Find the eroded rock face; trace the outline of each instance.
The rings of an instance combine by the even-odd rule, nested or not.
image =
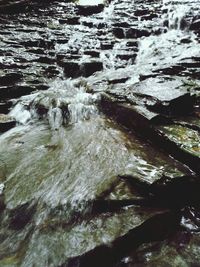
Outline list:
[[[198,3],[193,0],[181,3],[177,1],[116,1],[103,2],[51,1],[0,1],[0,114],[0,132],[7,132],[0,135],[0,205],[1,223],[0,265],[5,266],[86,266],[148,266],[175,265],[179,261],[181,266],[198,264],[200,260],[196,252],[199,244],[199,236],[190,230],[198,230],[199,211],[197,205],[187,208],[188,203],[193,204],[192,185],[187,196],[187,187],[182,187],[182,195],[173,206],[179,185],[173,193],[173,201],[167,190],[156,187],[158,197],[152,201],[144,198],[136,188],[119,179],[118,174],[130,174],[149,186],[163,182],[162,177],[166,175],[170,181],[177,181],[183,186],[185,177],[194,178],[192,171],[200,173],[199,144],[199,94],[200,60]],[[171,200],[170,205],[155,205],[163,195],[165,191],[165,199]],[[6,185],[1,193],[1,184]],[[166,206],[172,211],[165,211]],[[117,124],[125,125],[125,129]],[[193,195],[198,196],[198,191]]]

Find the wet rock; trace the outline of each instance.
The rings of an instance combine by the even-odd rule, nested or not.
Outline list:
[[[152,71],[155,72],[166,75],[177,75],[184,71],[185,70],[187,69],[183,66],[177,65],[176,65],[174,66],[173,66],[166,68],[156,70]]]
[[[127,104],[127,99],[109,97],[105,95],[102,99],[101,105],[104,112],[108,115],[112,117],[119,123],[123,125],[129,129],[137,130],[138,134],[147,138],[153,142],[161,147],[176,158],[188,165],[192,169],[198,173],[200,173],[200,167],[199,147],[197,144],[200,138],[193,133],[194,136],[196,136],[193,142],[186,143],[184,148],[181,144],[181,139],[180,132],[176,138],[176,130],[178,128],[169,117],[166,117],[154,111],[155,112],[150,111],[140,103],[140,105],[136,105],[135,103]],[[180,105],[180,110],[185,112],[184,107],[187,107],[187,97],[184,106]],[[188,136],[190,130],[186,128],[186,132],[185,136]],[[180,101],[183,103],[184,98]],[[137,102],[137,97],[134,101]],[[169,129],[174,129],[174,134],[172,130]],[[161,125],[167,125],[165,126],[159,126]]]
[[[116,78],[113,79],[109,79],[108,82],[110,84],[120,84],[121,83],[122,84],[126,82],[129,78],[130,77],[124,77],[117,79],[118,78],[114,79]]]
[[[198,137],[199,129],[197,123],[181,125],[177,121],[181,114],[194,116],[193,104],[198,101],[188,93],[188,87],[182,87],[180,83],[167,82],[176,75],[187,77],[199,78],[198,59],[189,58],[179,62],[177,58],[172,57],[173,63],[165,64],[164,55],[152,67],[155,72],[149,71],[139,71],[140,65],[133,66],[136,54],[141,47],[138,43],[142,43],[148,35],[163,34],[161,15],[172,12],[158,1],[130,1],[113,1],[108,13],[93,16],[93,13],[101,12],[89,7],[81,10],[76,4],[63,1],[41,3],[37,2],[34,8],[27,4],[28,12],[16,16],[10,15],[6,16],[0,15],[1,29],[0,33],[2,45],[0,52],[1,60],[0,66],[4,73],[23,73],[22,78],[2,82],[0,90],[0,99],[7,99],[21,96],[36,90],[46,90],[56,77],[63,78],[62,66],[67,77],[75,78],[82,76],[88,77],[96,71],[102,70],[102,63],[98,58],[105,54],[109,57],[104,59],[111,62],[113,54],[115,62],[120,62],[122,69],[118,72],[118,65],[113,64],[114,70],[109,70],[98,74],[88,79],[90,87],[86,88],[87,92],[97,89],[98,92],[106,91],[109,96],[102,99],[102,109],[129,129],[137,132],[139,136],[145,136],[145,148],[141,153],[146,153],[146,146],[151,150],[153,146],[146,145],[147,139],[155,143],[164,150],[165,154],[169,153],[178,159],[187,164],[195,171],[199,171],[199,141]],[[62,220],[58,210],[55,217],[49,218],[43,223],[34,227],[34,235],[27,240],[24,236],[24,229],[32,220],[35,214],[35,210],[25,204],[17,206],[13,211],[9,211],[9,233],[1,231],[2,245],[0,251],[6,251],[6,261],[0,260],[0,265],[5,266],[16,252],[19,261],[16,265],[27,266],[31,265],[42,266],[48,265],[57,266],[70,257],[82,255],[74,260],[86,266],[105,266],[121,257],[144,242],[161,238],[168,238],[176,227],[176,223],[171,223],[176,215],[163,216],[163,220],[157,217],[149,223],[138,229],[138,221],[133,225],[138,213],[140,218],[143,213],[150,215],[151,211],[142,209],[138,211],[138,206],[132,213],[128,212],[125,220],[121,204],[131,204],[130,202],[113,199],[106,202],[98,199],[94,205],[96,214],[105,213],[97,218],[86,218],[85,213],[78,212],[74,217],[69,214],[67,208]],[[11,146],[11,154],[17,152],[13,162],[8,158],[8,166],[16,163],[18,174],[15,185],[14,176],[6,182],[10,185],[10,193],[20,201],[20,189],[23,184],[28,187],[23,192],[37,195],[44,186],[44,192],[51,196],[51,191],[47,190],[46,185],[52,188],[48,182],[49,158],[60,158],[58,154],[63,144],[69,138],[61,138],[62,142],[43,145],[44,141],[52,137],[52,133],[47,136],[46,130],[37,126],[37,135],[42,136],[37,143],[35,134],[31,139],[28,131],[22,138],[17,134],[18,141],[10,140],[15,146],[15,152]],[[26,170],[22,167],[21,173],[18,162],[23,152],[25,144],[27,149],[34,155],[34,162],[30,158],[32,171],[27,173],[27,177],[33,176],[33,180],[21,180]],[[25,110],[33,109],[38,115],[38,119],[46,119],[49,111],[49,101],[45,106],[45,98],[38,104],[32,103]],[[151,152],[142,164],[142,175],[149,180],[149,166],[157,159],[157,152]],[[188,38],[188,32],[186,37],[181,39],[179,45],[187,44],[196,46],[198,39]],[[59,111],[66,120],[71,115],[66,104],[59,106]],[[7,113],[11,105],[3,101],[0,105],[0,112]],[[53,208],[44,206],[37,210],[37,221],[41,220],[41,212]],[[137,70],[139,79],[143,82],[129,86]],[[52,185],[55,190],[61,192],[63,188],[63,182]],[[130,228],[134,228],[130,238],[121,238]],[[128,156],[125,166],[129,167],[136,158],[133,154],[133,160]],[[192,22],[195,32],[199,32],[194,23],[199,20],[190,18],[187,22]],[[15,250],[7,253],[5,246],[5,242],[9,243],[8,248],[12,246]],[[103,245],[104,240],[111,240],[111,248]],[[167,169],[165,163],[161,162],[160,173]],[[124,151],[136,143],[131,139]],[[57,171],[60,164],[57,160],[53,171]],[[16,240],[20,240],[21,245],[16,249]],[[42,181],[39,190],[33,188]],[[157,261],[151,266],[159,266],[161,262]],[[181,63],[192,63],[193,65],[182,66]],[[24,11],[16,8],[13,13]],[[157,177],[153,170],[151,174],[153,178]],[[130,250],[120,255],[129,246]],[[155,53],[162,53],[162,49],[158,49]],[[47,151],[52,155],[45,158]],[[180,27],[185,27],[185,19]],[[112,188],[109,197],[113,197]],[[44,158],[44,163],[37,167]],[[34,138],[35,145],[30,144]],[[9,155],[6,146],[4,151]],[[101,55],[100,50],[106,50]],[[86,82],[82,87],[88,87]],[[58,98],[63,100],[62,94]],[[47,168],[42,175],[43,168]],[[118,220],[119,227],[115,227]],[[171,21],[167,21],[167,27]],[[75,26],[81,23],[81,27]],[[69,127],[66,131],[72,131]],[[129,137],[123,135],[124,139]],[[179,77],[174,77],[179,81]],[[4,205],[2,201],[2,210]]]
[[[162,117],[162,116],[157,113],[149,111],[148,109],[142,106],[137,105],[133,105],[127,104],[125,100],[123,104],[123,99],[117,100],[114,98],[104,95],[101,102],[101,106],[103,110],[106,114],[115,118],[120,124],[124,125],[129,128],[135,129],[136,128],[140,128],[142,132],[148,129],[150,135],[152,134],[149,130],[151,127],[152,123],[160,122],[164,121],[167,122],[167,118]]]
[[[94,60],[95,61],[91,61],[85,62],[80,64],[79,62],[71,61],[62,62],[61,64],[64,68],[64,70],[66,77],[70,77],[74,78],[82,76],[87,77],[91,76],[94,73],[103,69],[103,65],[102,62]]]
[[[137,177],[132,176],[124,176],[120,176],[120,178],[127,182],[134,189],[140,193],[143,198],[130,199],[128,204],[128,200],[123,200],[120,204],[126,206],[131,204],[131,200],[133,205],[141,203],[142,207],[147,205],[157,207],[169,208],[173,210],[181,209],[187,206],[191,206],[196,207],[199,205],[200,199],[199,195],[200,183],[200,176],[180,176],[172,178],[165,176],[162,177],[158,180],[152,183],[152,184],[142,180]]]
[[[41,55],[45,54],[45,50],[41,49],[36,49],[38,48],[34,49],[28,49],[27,51],[28,53],[39,54],[43,54]]]
[[[149,10],[147,9],[139,9],[135,11],[134,14],[136,16],[141,16],[148,15],[149,14]]]
[[[21,41],[19,44],[24,46],[28,48],[38,47],[46,49],[53,49],[54,47],[54,40],[47,40],[40,38],[36,40],[33,40]]]
[[[100,52],[96,50],[85,50],[84,53],[86,55],[88,55],[94,58],[99,58],[100,54]]]
[[[195,102],[195,98],[189,94],[187,90],[181,80],[175,79],[166,79],[163,77],[159,77],[157,78],[151,78],[143,81],[134,86],[134,88],[130,88],[130,92],[132,92],[132,94],[143,95],[143,97],[148,96],[152,97],[152,103],[147,101],[146,104],[147,107],[156,112],[170,115],[171,114],[185,114],[191,112],[193,108]]]
[[[142,29],[129,27],[130,28],[122,28],[118,27],[120,28],[113,28],[113,33],[115,36],[116,37],[120,39],[126,38],[135,39],[140,38],[144,36],[146,36],[146,37],[150,35],[150,32],[146,30]]]
[[[195,104],[195,97],[190,95],[189,93],[185,93],[185,94],[178,97],[168,102],[159,102],[159,101],[152,105],[153,104],[147,104],[147,105],[150,109],[160,113],[170,115],[181,115],[188,114],[191,112],[192,112],[194,104]]]
[[[123,53],[117,54],[116,57],[122,60],[131,60],[132,64],[133,64],[137,56],[137,54],[135,53],[129,52],[125,52]]]
[[[59,74],[60,73],[58,69],[54,66],[47,66],[49,67],[45,68],[44,73],[45,76],[49,78],[57,77]],[[47,90],[49,87],[45,85],[44,84],[43,87],[42,91],[43,90]],[[46,86],[46,89],[44,87],[45,86]]]
[[[131,28],[127,30],[125,34],[125,37],[128,38],[139,38],[144,36],[148,37],[150,34],[150,32],[146,30],[134,28]]]
[[[44,63],[45,64],[49,64],[50,65],[55,63],[55,59],[50,57],[40,57],[38,58],[33,60],[33,62]]]
[[[138,41],[128,41],[126,44],[127,47],[138,47]]]
[[[103,66],[102,62],[98,61],[90,61],[88,62],[82,63],[80,69],[82,73],[82,74],[84,77],[88,77],[92,75],[94,73],[98,71],[99,71],[103,70]]]
[[[0,77],[0,86],[9,85],[15,84],[16,83],[22,80],[23,76],[21,73],[13,73],[15,72],[6,74],[5,75]]]
[[[180,64],[180,66],[187,68],[200,68],[200,61],[198,62],[199,61],[194,61],[191,60],[191,61],[178,63]]]
[[[28,95],[29,94],[35,90],[37,89],[33,86],[19,85],[15,85],[17,86],[0,87],[0,95],[1,99],[10,99],[17,98],[24,95]]]
[[[154,14],[152,13],[148,15],[146,15],[141,17],[141,20],[152,20],[156,18],[158,18],[158,14]]]
[[[6,101],[2,101],[4,102],[0,102],[0,114],[3,113],[3,114],[7,114],[9,111],[12,105],[12,102]]]
[[[193,41],[189,38],[183,38],[182,40],[181,38],[181,43],[187,44],[192,42]]]
[[[0,183],[0,213],[5,209],[6,205],[5,204],[3,190],[4,192],[4,184],[2,183]]]
[[[91,28],[95,27],[94,23],[92,22],[87,21],[83,21],[82,23],[83,25],[88,27]]]
[[[1,133],[7,131],[12,128],[16,125],[16,122],[12,117],[8,116],[10,115],[0,114],[0,131]]]
[[[102,4],[98,4],[100,5],[77,5],[78,10],[77,13],[78,15],[87,16],[94,14],[96,14],[102,12],[104,8],[104,5]]]
[[[190,28],[191,30],[198,31],[200,30],[200,19],[196,20],[194,20],[191,25]]]
[[[64,66],[64,72],[66,77],[70,77],[75,78],[80,76],[81,75],[80,70],[80,66],[78,62],[72,61],[62,61],[62,63],[60,64],[63,68]]]
[[[80,20],[79,22],[80,18],[80,16],[73,16],[75,17],[71,17],[59,19],[59,23],[61,24],[76,25],[80,24]]]
[[[9,1],[1,1],[0,4],[0,12],[3,13],[16,13],[23,12],[26,8],[27,4],[31,3],[30,2],[29,0],[11,1],[13,0]]]
[[[112,49],[114,45],[114,42],[110,41],[105,41],[101,42],[101,50],[105,50]]]
[[[120,39],[125,38],[125,33],[123,28],[113,28],[113,33],[115,37]]]
[[[17,207],[9,212],[9,218],[10,222],[9,223],[9,227],[14,230],[20,230],[24,228],[32,219],[36,210],[36,206],[35,204],[25,203],[18,207]]]
[[[198,130],[194,130],[186,126],[173,124],[158,127],[158,131],[163,138],[166,142],[170,146],[177,158],[179,158],[194,170],[198,173],[200,173],[200,157],[199,136],[199,132]]]
[[[116,22],[118,23],[114,23],[112,26],[115,28],[129,28],[130,26],[131,25],[127,22]]]
[[[66,53],[68,54],[58,53],[56,56],[58,65],[60,66],[64,66],[64,64],[68,61],[72,61],[73,59],[76,63],[77,60],[80,60],[81,56],[77,53],[79,52],[77,51],[75,52],[73,53],[75,54],[70,54]]]
[[[181,217],[179,212],[166,212],[154,216],[139,226],[134,229],[130,230],[127,234],[120,237],[116,239],[109,244],[102,245],[97,247],[90,251],[78,257],[72,259],[67,263],[60,266],[61,267],[68,267],[72,266],[77,267],[86,267],[101,266],[110,267],[115,266],[118,261],[130,253],[143,243],[163,240],[171,236],[180,228],[179,225]]]

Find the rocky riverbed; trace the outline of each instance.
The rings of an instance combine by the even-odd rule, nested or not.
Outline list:
[[[68,1],[0,0],[0,218],[0,266],[69,267],[82,266],[86,267],[179,266],[200,266],[199,242],[200,198],[194,196],[199,187],[198,181],[200,173],[200,110],[199,106],[200,86],[200,19],[199,0],[175,1],[163,0],[130,0],[92,1],[88,0]],[[141,198],[147,193],[139,187],[147,184],[149,188],[157,188],[148,193],[148,198]],[[161,188],[172,185],[177,187],[168,193]]]

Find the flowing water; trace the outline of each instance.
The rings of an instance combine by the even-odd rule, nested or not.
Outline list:
[[[132,39],[119,39],[112,50],[102,50],[99,57],[103,62],[103,70],[87,78],[68,79],[63,76],[48,80],[49,89],[45,91],[38,91],[15,100],[9,115],[16,119],[17,123],[16,127],[0,135],[0,194],[2,190],[6,209],[1,213],[0,248],[0,266],[39,266],[43,267],[58,266],[70,258],[84,253],[103,243],[111,241],[159,211],[140,208],[126,208],[117,213],[99,214],[92,216],[89,211],[91,201],[103,196],[108,199],[121,199],[130,198],[134,195],[125,184],[116,177],[120,174],[131,174],[147,180],[152,183],[164,174],[172,177],[189,172],[186,167],[144,141],[140,140],[136,134],[129,132],[104,115],[99,108],[103,92],[107,91],[106,82],[114,77],[120,77],[127,76],[126,86],[130,86],[139,81],[141,75],[145,75],[155,70],[173,65],[188,57],[199,57],[200,46],[194,32],[188,31],[190,20],[184,25],[183,20],[187,14],[198,12],[195,8],[199,1],[163,1],[154,6],[165,10],[155,21],[147,22],[143,21],[139,24],[141,28],[150,23],[162,28],[164,21],[168,21],[168,29],[163,30],[159,35],[152,35],[140,38],[136,61],[119,59],[118,55]],[[100,41],[89,36],[97,34],[86,27],[84,23],[90,21],[94,23],[106,22],[109,27],[117,16],[117,11],[124,9],[128,14],[136,7],[134,1],[123,1],[114,0],[104,8],[102,12],[94,16],[81,18],[81,25],[70,26],[70,35],[68,42],[64,44],[56,44],[56,51],[60,53],[70,53],[72,47],[79,47],[82,56],[81,63],[87,61],[88,56],[83,53],[86,48],[99,50]],[[23,216],[29,217],[28,222],[18,226],[12,222],[17,212]],[[91,5],[93,1],[80,1],[80,5]],[[56,28],[56,20],[51,22],[51,27]],[[122,15],[124,23],[131,19]],[[186,38],[191,42],[185,43],[180,41]],[[63,30],[67,31],[69,26],[64,26]],[[98,1],[94,4],[102,3]]]

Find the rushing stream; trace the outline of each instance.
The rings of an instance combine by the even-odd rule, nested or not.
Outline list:
[[[6,208],[1,211],[0,246],[0,266],[5,267],[55,267],[67,264],[69,259],[83,254],[100,245],[114,240],[162,210],[142,207],[127,207],[119,211],[93,214],[90,205],[93,201],[101,198],[121,200],[138,196],[136,192],[132,192],[125,182],[118,178],[118,174],[130,174],[152,183],[165,175],[171,177],[192,173],[187,166],[179,162],[157,147],[138,136],[136,132],[124,128],[103,113],[101,109],[101,102],[105,93],[121,95],[134,85],[137,90],[141,77],[151,76],[144,90],[147,95],[152,84],[156,83],[155,96],[163,86],[159,78],[155,78],[153,74],[165,68],[176,65],[188,58],[199,57],[200,43],[195,32],[189,30],[193,17],[199,15],[199,1],[170,1],[166,0],[143,4],[139,1],[115,0],[104,3],[104,9],[97,14],[86,16],[80,15],[80,24],[67,24],[59,22],[63,10],[73,12],[76,4],[63,1],[58,6],[54,3],[53,7],[56,11],[56,15],[51,17],[41,8],[42,15],[39,20],[47,25],[46,29],[37,28],[34,13],[27,14],[33,23],[33,32],[28,32],[28,26],[22,26],[26,19],[23,13],[15,28],[11,18],[8,24],[13,34],[7,42],[8,56],[0,55],[0,64],[14,64],[9,53],[14,52],[22,65],[30,64],[29,68],[24,68],[23,75],[28,77],[28,81],[34,86],[41,83],[49,87],[45,90],[37,90],[19,97],[13,97],[9,115],[16,120],[17,126],[0,135],[0,200],[5,203]],[[186,246],[187,238],[192,239],[191,234],[180,235],[177,238],[183,249],[177,249],[174,239],[162,243],[140,246],[138,252],[125,259],[119,266],[198,266],[199,260],[198,233],[191,242],[191,249]],[[66,60],[56,66],[58,73],[52,77],[44,74],[44,69],[37,66],[39,49],[31,54],[30,48],[23,49],[18,43],[26,42],[28,38],[37,39],[40,34],[44,34],[45,29],[49,41],[55,41],[55,51],[50,47],[47,57],[54,53],[62,60],[65,55]],[[91,75],[81,74],[76,77],[68,77],[69,67],[67,61],[77,62],[81,66],[79,72],[83,71],[91,56],[88,50],[100,55],[93,62],[102,62],[102,69]],[[123,30],[126,37],[114,37],[112,27],[120,25],[137,25],[139,34],[141,29],[152,30],[153,34],[138,36],[128,33],[129,26]],[[146,14],[148,9],[157,15],[149,21],[133,15],[137,9]],[[177,87],[187,82],[184,76],[174,81],[167,81],[167,87]],[[80,0],[79,5],[92,7],[94,1]],[[113,80],[123,80],[123,86],[116,87]],[[97,38],[99,33],[106,23],[103,35]],[[3,51],[4,36],[1,38],[0,45]],[[190,228],[190,220],[182,223]],[[167,92],[159,96],[165,100]],[[102,4],[102,1],[95,1],[95,5]],[[21,87],[26,85],[25,77]],[[111,48],[102,49],[103,45]],[[10,17],[16,20],[15,14]],[[90,29],[90,25],[97,25]],[[69,263],[69,267],[75,266]],[[11,51],[12,45],[15,50]]]

